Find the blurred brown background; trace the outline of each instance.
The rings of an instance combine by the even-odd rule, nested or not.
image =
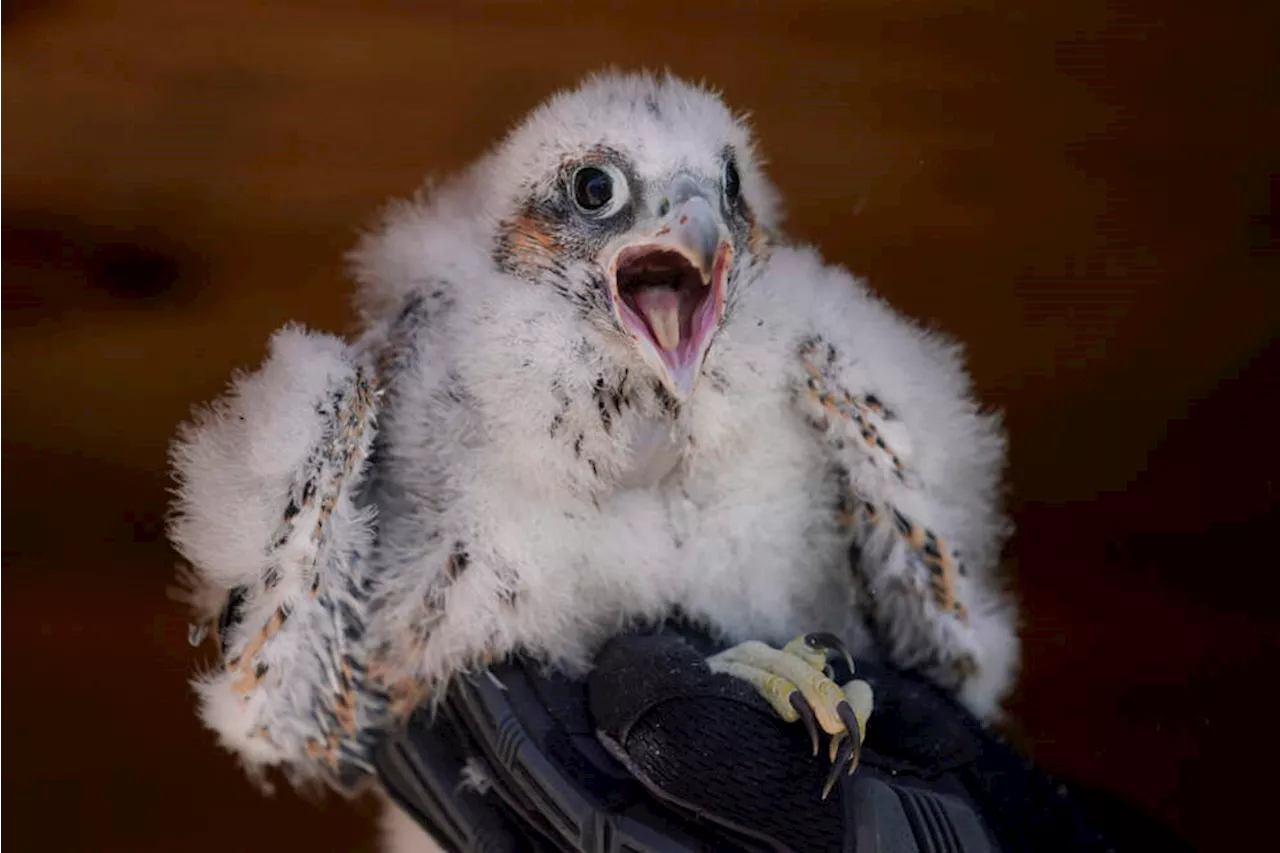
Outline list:
[[[547,93],[604,64],[664,66],[720,85],[735,106],[752,110],[797,233],[864,275],[899,305],[967,340],[981,393],[1007,410],[1012,439],[1011,506],[1021,530],[1009,552],[1026,604],[1026,670],[1015,711],[1028,747],[1046,766],[1126,796],[1209,850],[1239,850],[1266,821],[1276,785],[1273,689],[1280,594],[1274,516],[1280,265],[1277,20],[1271,4],[1166,2],[790,2],[786,6],[478,3],[25,0],[4,3],[3,465],[5,740],[3,806],[13,850],[368,850],[367,809],[258,796],[193,718],[183,615],[165,600],[174,560],[162,537],[166,441],[191,404],[216,394],[232,369],[257,363],[269,332],[290,318],[337,331],[349,324],[341,255],[386,196],[408,194],[424,175],[459,168]]]

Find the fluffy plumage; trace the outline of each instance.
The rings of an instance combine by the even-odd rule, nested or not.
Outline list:
[[[173,455],[179,487],[172,537],[206,586],[199,599],[224,601],[219,637],[226,663],[199,681],[203,719],[253,768],[279,764],[300,779],[323,778],[345,787],[362,777],[370,733],[456,672],[520,648],[569,670],[583,668],[600,640],[631,621],[682,612],[731,639],[781,643],[804,631],[834,631],[860,655],[882,654],[936,677],[981,716],[992,717],[1012,682],[1019,653],[1012,608],[992,574],[1006,529],[998,503],[1004,445],[998,420],[975,402],[957,344],[896,314],[860,281],[779,235],[779,208],[747,127],[713,93],[670,77],[609,75],[550,99],[476,165],[410,203],[393,206],[352,255],[364,331],[353,343],[292,328],[278,334],[260,371],[237,379],[228,395],[184,430]],[[625,294],[614,278],[618,246],[664,235],[659,226],[684,209],[726,246],[723,288],[723,318],[709,327],[705,359],[668,353],[621,313]],[[574,201],[582,164],[604,169],[626,201],[607,217],[593,216]],[[672,359],[689,361],[693,385],[681,387]],[[682,347],[698,329],[681,326]]]

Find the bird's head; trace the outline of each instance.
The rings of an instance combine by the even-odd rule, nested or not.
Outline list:
[[[733,295],[765,252],[776,217],[774,191],[764,178],[745,122],[731,113],[717,95],[671,77],[608,74],[592,77],[577,89],[554,96],[517,127],[483,166],[493,229],[493,261],[504,272],[570,300],[581,317],[614,346],[645,363],[678,400],[692,393],[708,350],[732,306]]]

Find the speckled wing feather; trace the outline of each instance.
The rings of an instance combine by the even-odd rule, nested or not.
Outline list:
[[[184,427],[172,452],[178,485],[172,538],[190,565],[197,616],[193,640],[215,631],[220,661],[196,681],[203,719],[259,778],[267,767],[280,766],[295,784],[319,781],[348,790],[367,774],[367,753],[386,704],[364,669],[363,639],[371,584],[363,574],[372,539],[372,513],[358,506],[358,495],[374,435],[379,396],[377,369],[339,338],[287,328],[274,335],[267,360],[257,372],[235,378],[227,394]]]
[[[858,553],[853,572],[869,622],[884,653],[899,666],[920,670],[956,693],[981,717],[997,714],[994,697],[1002,696],[1011,680],[1017,657],[1011,606],[993,577],[974,577],[947,535],[974,532],[938,529],[939,522],[948,512],[912,463],[913,449],[908,425],[872,390],[847,386],[842,380],[842,355],[836,346],[818,337],[803,342],[798,355],[800,366],[796,402],[828,448],[840,481],[838,512],[840,527],[850,531]],[[985,418],[974,412],[975,424]]]

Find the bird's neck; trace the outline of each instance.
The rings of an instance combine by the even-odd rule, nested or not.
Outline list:
[[[646,488],[658,484],[675,470],[680,463],[687,440],[680,431],[677,423],[668,417],[654,416],[640,416],[632,427],[629,444],[630,456],[629,465],[619,478],[619,485],[625,488]]]

